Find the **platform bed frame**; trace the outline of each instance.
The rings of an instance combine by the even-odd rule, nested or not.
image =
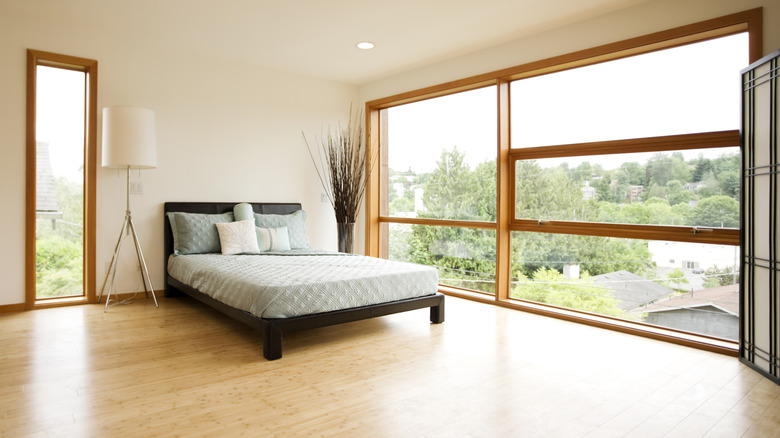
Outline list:
[[[166,276],[165,297],[173,297],[186,294],[227,315],[262,332],[263,356],[268,360],[280,359],[282,355],[282,340],[284,333],[322,327],[430,307],[430,321],[437,324],[444,322],[444,296],[440,294],[336,311],[287,318],[273,319],[260,318],[248,312],[231,307],[167,275],[167,260],[173,252],[173,238],[167,212],[181,212],[219,214],[231,211],[236,203],[212,202],[165,202],[164,207],[164,237],[165,255],[164,259]],[[300,210],[302,205],[296,203],[251,203],[254,212],[264,214],[287,214]]]

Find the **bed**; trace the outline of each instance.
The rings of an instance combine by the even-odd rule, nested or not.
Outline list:
[[[444,322],[444,296],[431,289],[429,268],[418,265],[405,264],[367,257],[295,248],[300,234],[291,232],[282,246],[292,243],[293,249],[289,251],[268,251],[253,255],[223,255],[212,248],[203,247],[191,253],[182,246],[182,219],[203,218],[216,221],[231,220],[236,202],[166,202],[164,206],[165,294],[167,298],[187,295],[261,332],[264,357],[269,361],[281,358],[284,333],[378,317],[411,310],[430,308],[430,323]],[[298,203],[240,203],[261,220],[306,216]],[[358,278],[345,285],[333,285],[324,276],[319,284],[318,275],[339,276],[339,269],[360,273]],[[253,288],[274,292],[273,298],[261,298],[260,294],[247,296]],[[351,297],[341,291],[358,292],[362,284],[365,290],[383,289],[375,293],[356,293]],[[326,302],[301,305],[308,300]],[[328,294],[336,300],[320,300]],[[214,273],[225,276],[232,273],[231,277],[213,277]],[[293,304],[280,305],[284,299]],[[298,246],[309,245],[307,241]],[[261,266],[259,272],[254,265]],[[261,286],[253,284],[267,282]]]

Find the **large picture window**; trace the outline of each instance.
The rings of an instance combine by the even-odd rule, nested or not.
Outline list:
[[[537,312],[664,337],[683,332],[705,336],[720,348],[736,350],[737,336],[740,170],[738,72],[760,54],[760,10],[754,10],[497,72],[367,103],[371,147],[379,150],[380,164],[372,171],[367,210],[367,254],[437,266],[443,291],[469,298]]]

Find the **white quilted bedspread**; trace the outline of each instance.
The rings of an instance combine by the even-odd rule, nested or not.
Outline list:
[[[283,318],[350,308],[434,294],[437,290],[438,276],[436,269],[426,266],[362,256],[319,252],[313,253],[299,252],[294,255],[228,255],[214,254],[172,255],[168,262],[168,275],[226,304],[264,318]]]

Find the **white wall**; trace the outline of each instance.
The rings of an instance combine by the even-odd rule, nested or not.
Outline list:
[[[163,288],[162,205],[164,201],[260,201],[301,202],[309,214],[307,224],[312,246],[336,250],[335,219],[329,204],[320,203],[320,186],[300,133],[318,137],[323,129],[347,118],[350,102],[357,101],[356,87],[218,59],[199,58],[155,47],[135,45],[122,41],[121,35],[95,34],[67,23],[32,21],[28,17],[2,13],[0,17],[0,144],[2,151],[0,166],[2,213],[0,264],[0,305],[24,303],[25,157],[25,124],[26,48],[35,49],[98,60],[98,106],[127,105],[149,108],[156,112],[158,152],[158,169],[132,173],[132,179],[143,181],[144,194],[131,197],[133,215],[155,289]],[[125,173],[99,167],[97,193],[97,283],[100,288],[125,214]],[[132,246],[125,246],[117,285],[119,292],[142,290],[142,284],[133,264]]]

